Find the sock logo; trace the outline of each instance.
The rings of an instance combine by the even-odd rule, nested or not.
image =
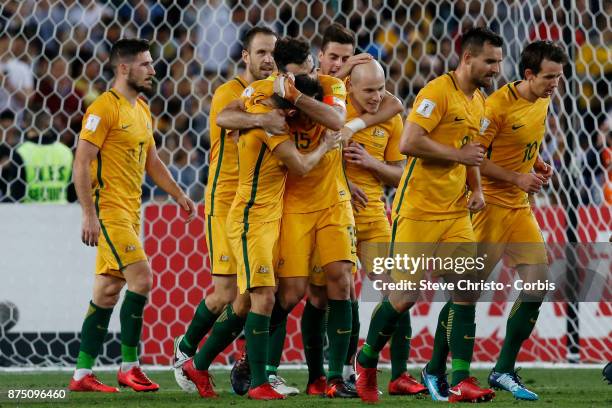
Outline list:
[[[337,329],[337,334],[339,334],[339,335],[351,333],[352,330],[350,329],[347,330]]]
[[[255,335],[263,334],[265,333],[269,333],[269,331],[267,330],[258,331],[255,329],[253,329],[252,332]]]
[[[140,315],[140,316],[133,314],[131,314],[131,318],[138,319],[140,319],[144,316]]]
[[[464,335],[464,339],[467,340],[472,340],[476,338],[473,336],[471,337],[467,335]]]
[[[393,335],[391,334],[386,334],[381,331],[380,331],[377,333],[381,336],[387,337],[391,337]]]
[[[100,330],[104,331],[108,330],[106,329],[108,328],[100,325],[97,325],[96,328]]]
[[[537,320],[536,322],[536,319],[530,318],[529,322],[533,324],[536,324]]]

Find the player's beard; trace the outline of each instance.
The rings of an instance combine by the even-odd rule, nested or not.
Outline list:
[[[139,93],[142,93],[150,97],[153,93],[154,89],[153,77],[151,85],[147,85],[146,83],[142,84],[139,84],[130,72],[128,75],[127,81],[127,85],[134,90]]]
[[[257,80],[261,80],[267,78],[269,74],[264,74],[262,70],[262,69],[264,65],[262,64],[257,68],[256,69],[254,65],[249,65],[249,71],[252,76]],[[270,66],[265,67],[270,69],[270,73],[274,72],[274,65]]]

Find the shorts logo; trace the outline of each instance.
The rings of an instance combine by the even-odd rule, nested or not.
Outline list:
[[[322,273],[323,271],[322,267],[317,265],[316,265],[312,267],[312,273],[315,274]]]
[[[260,266],[257,272],[258,273],[262,274],[266,274],[269,273],[269,268],[265,266]]]
[[[125,252],[131,252],[137,249],[136,248],[136,247],[137,246],[129,244],[131,245],[127,245],[126,250],[125,248]]]
[[[219,259],[220,262],[229,262],[230,258],[229,256],[225,255],[221,255]]]

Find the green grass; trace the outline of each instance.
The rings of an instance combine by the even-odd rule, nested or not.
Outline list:
[[[174,382],[173,374],[169,371],[150,372],[150,377],[155,381],[160,383],[161,389],[158,393],[139,393],[123,390],[120,394],[72,393],[64,401],[20,401],[18,406],[54,406],[65,407],[69,406],[116,407],[164,407],[175,408],[187,406],[209,406],[226,407],[230,406],[245,407],[308,407],[319,406],[350,407],[365,406],[358,400],[329,400],[301,395],[283,401],[265,402],[253,401],[231,394],[228,371],[215,371],[216,389],[220,394],[220,398],[215,400],[203,400],[196,394],[184,394]],[[536,406],[541,407],[612,407],[612,385],[608,385],[601,380],[601,371],[593,369],[525,369],[521,373],[526,384],[540,395],[541,400],[536,403],[515,401],[509,393],[499,392],[492,404],[496,407]],[[8,389],[58,389],[66,387],[71,374],[67,372],[41,372],[37,373],[0,373],[0,407],[15,406],[15,401],[7,401],[6,397]],[[378,406],[432,406],[440,407],[440,403],[436,403],[424,398],[417,399],[412,397],[392,397],[384,394]],[[306,372],[287,370],[281,373],[289,383],[303,390],[306,379]],[[108,384],[115,384],[115,374],[110,372],[101,372],[98,377]],[[386,390],[389,373],[385,370],[378,376],[381,389]],[[474,373],[483,385],[488,371],[475,369]],[[411,370],[414,376],[416,370]]]

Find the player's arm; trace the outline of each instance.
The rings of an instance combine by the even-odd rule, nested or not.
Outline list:
[[[433,159],[446,160],[459,163],[470,166],[479,166],[483,160],[485,151],[482,145],[477,143],[471,142],[464,145],[460,149],[440,143],[430,138],[428,131],[417,124],[407,120],[403,132],[400,142],[400,152],[406,155],[428,159]]]
[[[327,132],[322,141],[313,151],[305,154],[300,153],[295,146],[295,143],[291,140],[286,140],[275,147],[272,154],[281,161],[288,169],[290,173],[300,176],[304,176],[314,168],[328,151],[338,147],[340,139],[340,132]]]
[[[480,175],[480,170],[478,166],[467,166],[467,182],[470,189],[471,193],[467,206],[470,211],[474,213],[479,211],[483,209],[485,205],[484,195],[482,191]]]
[[[372,157],[363,146],[355,142],[350,142],[348,147],[344,148],[344,158],[347,162],[367,170],[383,183],[390,186],[397,187],[402,176],[403,171],[404,161],[384,162]]]
[[[73,181],[78,199],[82,209],[82,225],[81,238],[83,243],[89,246],[97,246],[100,229],[100,225],[92,197],[90,164],[97,158],[99,149],[96,145],[86,140],[80,139],[78,143],[73,164]]]
[[[401,101],[387,90],[382,100],[378,111],[374,114],[366,113],[356,118],[351,120],[345,124],[342,130],[343,136],[343,140],[349,140],[353,134],[361,130],[387,121],[403,111],[403,105]]]
[[[158,156],[155,144],[152,142],[147,155],[147,159],[145,165],[146,172],[159,187],[172,196],[179,206],[185,210],[188,214],[187,222],[192,221],[196,215],[195,206],[193,202],[182,190],[175,181],[165,165]]]
[[[527,193],[534,193],[539,192],[542,186],[548,182],[545,176],[537,173],[522,173],[509,170],[498,165],[488,159],[485,159],[480,167],[481,174],[487,177],[512,184],[518,187]]]
[[[274,135],[281,135],[287,133],[285,117],[282,111],[276,109],[266,113],[247,113],[243,99],[238,99],[229,103],[218,115],[215,123],[222,128],[233,130],[240,130],[256,128],[262,128],[268,133]]]
[[[317,100],[300,92],[295,86],[292,79],[284,75],[280,75],[275,79],[274,86],[275,93],[284,98],[290,102],[314,121],[333,131],[340,131],[345,124],[346,110],[343,106],[335,105],[331,105]]]

